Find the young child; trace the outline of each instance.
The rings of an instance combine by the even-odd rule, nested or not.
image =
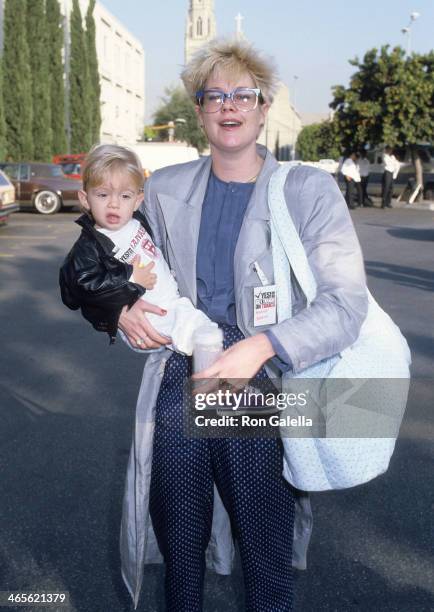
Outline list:
[[[148,320],[160,334],[171,338],[172,344],[168,347],[191,356],[193,332],[204,325],[215,326],[205,314],[194,308],[190,300],[179,296],[178,287],[160,251],[153,242],[151,230],[145,217],[137,210],[143,199],[143,171],[139,159],[132,151],[117,145],[98,145],[89,152],[83,174],[83,190],[79,192],[80,203],[86,212],[76,222],[83,228],[80,236],[65,259],[60,271],[59,280],[63,304],[74,310],[80,308],[84,317],[91,322],[96,330],[108,332],[112,344],[116,336],[119,316],[124,305],[131,307],[140,297],[168,311],[164,317],[148,313]]]

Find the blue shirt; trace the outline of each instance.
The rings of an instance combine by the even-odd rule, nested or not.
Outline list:
[[[215,322],[236,325],[235,295],[234,286],[234,253],[243,220],[255,183],[223,182],[211,172],[202,208],[196,260],[197,292],[197,307]],[[293,368],[288,354],[271,331],[265,331],[277,355],[272,359],[282,372]]]
[[[245,212],[254,187],[255,183],[224,182],[218,178],[211,172],[203,204],[197,251],[197,286],[198,308],[204,312],[214,322],[236,325],[234,279],[234,253]]]

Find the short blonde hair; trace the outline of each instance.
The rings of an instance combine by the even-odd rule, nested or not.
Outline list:
[[[266,102],[271,103],[277,87],[278,77],[274,61],[266,57],[254,48],[251,43],[241,40],[222,38],[213,40],[197,51],[181,73],[181,78],[189,96],[196,102],[196,92],[203,89],[207,81],[213,73],[218,72],[228,74],[235,79],[246,73],[251,76],[256,86],[261,89],[262,96]]]
[[[144,178],[143,169],[140,161],[137,155],[128,148],[113,144],[102,144],[93,146],[86,157],[82,174],[83,188],[85,192],[89,187],[94,187],[100,185],[104,180],[107,174],[116,171],[124,171],[128,173],[138,189],[143,190]]]

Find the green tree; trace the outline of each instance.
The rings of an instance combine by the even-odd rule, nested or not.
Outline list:
[[[6,128],[6,155],[8,159],[17,161],[25,159],[32,159],[33,153],[32,128],[33,105],[31,90],[31,75],[29,55],[26,32],[26,0],[5,0],[4,6],[3,25],[4,38],[3,43],[3,81],[9,85],[3,89],[3,98]]]
[[[6,127],[4,114],[3,93],[3,86],[2,63],[0,56],[0,160],[3,160],[5,158],[6,150]]]
[[[315,161],[326,158],[337,159],[340,155],[340,141],[335,129],[335,123],[328,121],[304,126],[300,132],[297,139],[296,150],[299,158],[304,161]]]
[[[47,25],[45,15],[45,0],[27,0],[26,21],[28,47],[30,51],[30,61],[33,107],[32,131],[33,141],[33,158],[37,161],[50,161],[52,152],[51,104],[49,66],[48,61],[49,57],[48,48]]]
[[[92,143],[91,122],[90,114],[91,112],[89,96],[89,85],[88,64],[86,54],[85,34],[84,33],[81,13],[78,0],[73,0],[73,6],[70,21],[70,58],[69,81],[69,116],[71,136],[70,148],[72,153],[86,152],[90,147]]]
[[[52,154],[59,154],[67,152],[67,142],[65,126],[65,91],[64,86],[62,54],[64,40],[61,14],[58,0],[46,0],[46,11],[48,50],[48,64],[50,68],[50,89],[51,111],[52,145]]]
[[[207,138],[199,126],[193,103],[182,88],[178,87],[174,88],[167,88],[162,103],[154,115],[154,125],[164,124],[174,120],[175,124],[175,139],[187,142],[190,145],[196,147],[201,152],[207,145]],[[159,133],[163,139],[167,139],[168,135],[167,131],[163,131]],[[181,119],[183,122],[176,122],[176,119]]]
[[[91,128],[91,139],[93,144],[99,142],[100,138],[101,117],[100,102],[100,92],[101,94],[95,36],[95,23],[93,15],[95,4],[95,0],[90,0],[86,16],[86,48],[88,65],[89,85],[89,89]]]
[[[418,183],[423,185],[422,166],[417,150],[417,144],[424,141],[431,141],[434,133],[434,52],[422,55],[416,53],[407,58],[402,48],[398,47],[391,50],[386,44],[381,50],[371,49],[365,55],[362,61],[357,58],[349,62],[358,69],[352,76],[348,87],[338,86],[333,88],[334,98],[330,106],[336,110],[334,118],[336,129],[341,133],[343,145],[347,148],[353,148],[368,143],[372,146],[386,143],[392,146],[407,146],[411,148]]]

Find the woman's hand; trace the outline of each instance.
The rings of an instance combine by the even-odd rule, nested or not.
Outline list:
[[[118,324],[119,328],[125,333],[133,347],[140,349],[152,349],[159,348],[163,345],[169,344],[171,340],[164,336],[161,336],[149,322],[145,313],[152,313],[162,316],[166,315],[167,311],[140,298],[130,309],[126,306],[122,309]]]
[[[262,333],[255,336],[242,340],[226,350],[214,364],[205,370],[194,375],[192,380],[211,379],[218,378],[220,379],[229,380],[232,388],[243,388],[248,381],[255,376],[265,362],[276,354],[269,340],[265,334]],[[202,386],[197,390],[203,390]]]

